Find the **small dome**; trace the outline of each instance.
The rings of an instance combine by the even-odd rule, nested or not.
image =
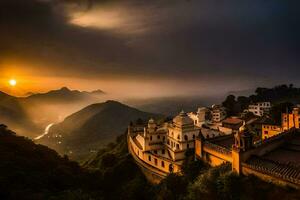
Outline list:
[[[156,128],[156,124],[153,118],[151,118],[148,122],[148,128],[151,129],[155,129]]]
[[[152,118],[147,122],[150,124],[156,123],[155,122],[153,118]]]
[[[184,111],[181,111],[179,115],[176,116],[173,120],[173,121],[177,126],[192,125],[193,125],[193,120],[189,117],[188,116]]]

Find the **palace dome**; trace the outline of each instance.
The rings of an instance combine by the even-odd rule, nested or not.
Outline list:
[[[193,124],[193,120],[183,111],[181,111],[179,115],[178,115],[173,119],[173,123],[178,126],[194,125]]]

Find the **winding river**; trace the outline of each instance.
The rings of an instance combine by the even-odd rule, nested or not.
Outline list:
[[[49,133],[50,128],[54,125],[54,123],[50,123],[52,124],[47,125],[45,129],[44,133],[36,137],[35,140],[39,140],[40,139]]]

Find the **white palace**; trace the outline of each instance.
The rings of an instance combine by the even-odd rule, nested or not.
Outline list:
[[[195,139],[200,134],[200,128],[194,125],[195,121],[192,120],[183,110],[179,115],[174,118],[172,122],[161,124],[163,125],[158,126],[153,119],[150,119],[147,127],[135,125],[128,128],[128,143],[129,149],[135,160],[143,167],[155,173],[158,177],[163,177],[172,172],[176,173],[180,172],[182,163],[183,163],[185,156],[185,152],[189,149],[194,149]]]

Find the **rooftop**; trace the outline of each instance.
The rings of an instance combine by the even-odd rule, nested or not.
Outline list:
[[[231,117],[229,118],[228,118],[224,120],[223,119],[223,123],[232,124],[238,124],[243,123],[243,120],[240,119],[235,117]]]

